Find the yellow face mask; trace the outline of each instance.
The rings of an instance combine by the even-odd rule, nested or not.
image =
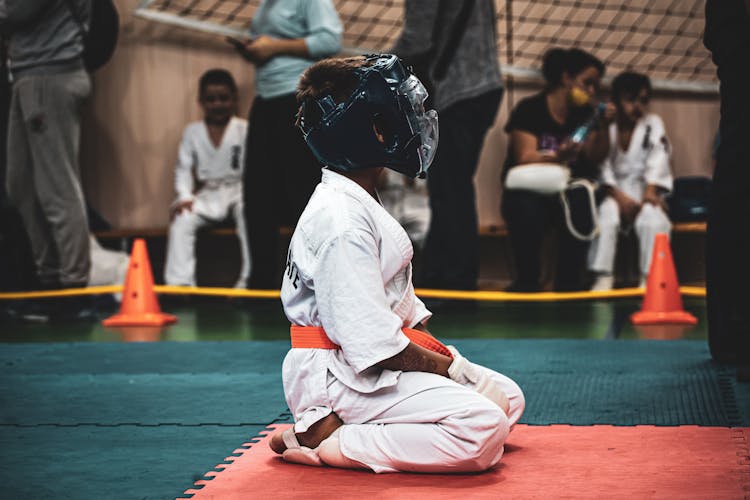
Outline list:
[[[577,87],[572,87],[570,90],[569,95],[572,103],[577,106],[583,106],[587,104],[590,100],[590,96],[586,92],[581,89]]]

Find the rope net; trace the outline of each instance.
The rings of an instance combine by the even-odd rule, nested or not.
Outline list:
[[[577,46],[594,54],[607,64],[608,76],[624,70],[633,70],[648,74],[657,89],[714,92],[718,91],[715,69],[702,42],[705,0],[631,0],[627,2],[612,0],[495,0],[497,19],[498,54],[506,75],[515,78],[537,78],[542,56],[547,49],[554,46],[568,47]],[[261,0],[146,0],[136,10],[136,16],[210,33],[239,36],[245,35]],[[333,0],[344,25],[343,45],[351,52],[385,51],[393,45],[403,26],[403,0]]]

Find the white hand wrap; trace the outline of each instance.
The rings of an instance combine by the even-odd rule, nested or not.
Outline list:
[[[469,378],[466,372],[468,368],[470,372],[470,365],[467,359],[462,356],[454,346],[448,344],[447,348],[451,353],[454,359],[448,369],[449,377],[456,382],[463,385],[474,382],[474,380]]]
[[[283,453],[282,457],[285,461],[304,465],[317,466],[322,466],[323,464],[318,455],[317,449],[313,449],[300,445],[294,432],[294,426],[282,433],[282,439],[287,448]]]
[[[460,384],[471,388],[499,406],[507,415],[509,411],[509,402],[507,396],[501,387],[491,376],[490,372],[470,362],[458,352],[455,346],[447,346],[453,356],[453,361],[448,369],[449,378]]]

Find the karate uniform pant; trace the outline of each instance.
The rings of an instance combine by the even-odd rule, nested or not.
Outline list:
[[[231,214],[236,226],[242,259],[240,275],[235,287],[246,288],[251,266],[251,262],[242,199],[242,186],[240,182],[230,185],[224,185],[214,188],[206,188],[198,192],[191,210],[184,210],[175,216],[169,230],[166,265],[165,266],[165,281],[167,285],[196,286],[195,271],[196,267],[195,250],[196,233],[201,227],[224,220]]]
[[[90,252],[91,266],[89,276],[88,286],[124,285],[129,265],[129,255],[124,252],[107,249],[102,247],[94,236],[90,234]],[[111,295],[117,302],[121,301],[122,293],[116,293]]]
[[[334,411],[344,422],[339,435],[341,452],[347,457],[366,465],[377,473],[403,471],[433,473],[452,473],[482,471],[496,464],[502,456],[506,439],[512,427],[523,413],[525,402],[521,388],[510,378],[481,366],[480,369],[491,371],[491,376],[502,386],[510,402],[510,416],[506,415],[497,405],[467,386],[463,386],[445,377],[424,372],[403,372],[396,385],[370,394],[359,393],[348,387],[329,374],[328,381],[328,394]]]
[[[589,253],[589,268],[593,271],[604,274],[613,274],[618,235],[621,225],[618,203],[612,197],[607,197],[599,207],[599,215],[600,235],[592,241]],[[671,229],[671,223],[665,212],[661,208],[649,203],[644,203],[634,222],[634,228],[639,244],[639,269],[643,277],[647,276],[650,264],[655,238],[658,233],[669,233]]]
[[[106,249],[102,247],[92,234],[90,237],[90,248],[91,268],[89,276],[88,286],[96,286],[119,285],[124,284],[130,257],[124,252]]]

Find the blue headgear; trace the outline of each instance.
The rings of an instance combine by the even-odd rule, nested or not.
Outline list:
[[[424,177],[434,157],[438,140],[438,125],[437,112],[433,110],[425,111],[424,106],[427,93],[421,82],[395,55],[365,55],[368,64],[354,71],[359,78],[359,84],[347,100],[337,105],[332,96],[328,95],[302,102],[300,126],[309,147],[320,162],[328,166],[345,172],[383,166],[411,177]],[[373,129],[375,123],[385,142],[380,142]]]

